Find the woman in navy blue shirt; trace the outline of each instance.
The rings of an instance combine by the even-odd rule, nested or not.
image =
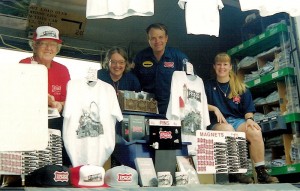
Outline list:
[[[118,90],[125,90],[134,91],[138,92],[141,91],[141,87],[139,81],[136,76],[132,73],[130,71],[130,67],[127,54],[125,50],[121,48],[117,47],[114,47],[107,52],[106,57],[102,66],[104,68],[100,70],[99,70],[97,75],[98,79],[99,79],[112,85],[118,94]]]
[[[234,131],[245,132],[247,141],[250,143],[250,154],[254,162],[258,180],[261,183],[274,183],[278,182],[278,179],[269,175],[265,169],[264,154],[264,144],[260,126],[254,121],[253,116],[255,110],[251,94],[244,83],[240,81],[232,70],[231,57],[225,53],[219,53],[215,58],[215,62],[213,66],[217,78],[205,82],[205,89],[207,97],[208,107],[210,114],[211,123],[210,130],[227,131]],[[250,178],[240,174],[233,174],[235,180],[239,181],[241,183],[250,183],[254,182]]]

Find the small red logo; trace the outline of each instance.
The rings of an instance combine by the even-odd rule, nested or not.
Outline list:
[[[125,135],[129,135],[129,129],[125,129]]]
[[[161,131],[159,132],[160,136],[160,139],[172,139],[172,132],[170,131]]]
[[[143,131],[142,127],[138,126],[133,126],[132,129],[133,132],[142,133]]]
[[[54,173],[55,177],[54,175],[54,181],[57,182],[68,182],[69,180],[69,173],[67,172],[63,172],[55,171]]]
[[[126,173],[122,174],[124,173],[120,173],[119,172],[117,181],[120,182],[132,182],[132,178],[133,180],[132,175],[131,173]]]
[[[233,101],[235,104],[239,104],[241,99],[239,95],[233,97]]]
[[[164,62],[164,67],[169,68],[174,68],[174,62]]]

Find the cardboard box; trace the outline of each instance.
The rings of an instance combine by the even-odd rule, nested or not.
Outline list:
[[[150,113],[156,113],[158,112],[157,105],[157,101],[152,98],[146,98],[146,96],[142,99],[137,96],[141,94],[131,91],[119,91],[119,95],[118,98],[121,110],[124,111],[134,111]]]
[[[215,175],[213,174],[198,174],[198,178],[200,182],[200,184],[215,184]]]
[[[46,25],[51,26],[57,28],[62,36],[78,37],[82,37],[84,33],[86,22],[86,17],[82,15],[79,15],[75,13],[67,12],[59,10],[51,9],[35,5],[30,5],[29,9],[28,18],[28,23],[29,29],[34,31],[38,26]]]
[[[137,158],[133,161],[135,161],[136,170],[138,171],[139,175],[139,185],[145,187],[156,187],[157,185],[157,178],[156,173],[153,162],[152,158]]]

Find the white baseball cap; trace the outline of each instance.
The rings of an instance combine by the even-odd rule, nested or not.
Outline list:
[[[35,33],[34,34],[33,40],[37,41],[40,40],[47,39],[51,39],[59,43],[62,43],[62,41],[59,37],[59,33],[58,29],[54,28],[50,26],[41,26],[37,28]]]
[[[108,186],[115,188],[135,188],[139,187],[138,182],[138,174],[136,170],[132,168],[127,166],[121,165],[122,166],[117,166],[110,169],[106,171],[104,181]]]

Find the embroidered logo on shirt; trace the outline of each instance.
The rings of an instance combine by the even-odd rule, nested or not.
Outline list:
[[[153,66],[153,63],[150,61],[146,61],[142,63],[143,67],[144,67],[148,68]]]
[[[61,93],[62,88],[61,87],[60,85],[52,85],[52,94],[55,95],[60,95]]]
[[[239,104],[240,103],[240,99],[241,99],[239,95],[233,97],[233,101],[235,104]]]
[[[174,68],[174,62],[164,62],[164,67],[167,68]]]

